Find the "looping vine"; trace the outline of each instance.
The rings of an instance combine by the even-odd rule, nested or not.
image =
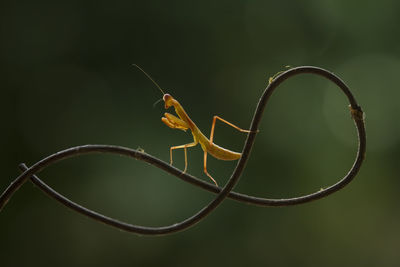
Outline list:
[[[272,79],[260,98],[251,123],[250,132],[247,136],[242,152],[242,156],[239,160],[229,180],[223,188],[217,187],[182,171],[161,160],[141,151],[118,146],[106,145],[88,145],[73,147],[53,154],[41,160],[29,167],[22,163],[20,167],[23,172],[13,181],[0,197],[0,211],[11,197],[28,179],[44,192],[64,205],[95,220],[123,230],[138,234],[151,235],[161,235],[181,231],[197,223],[213,211],[227,197],[239,201],[260,206],[285,206],[301,204],[325,197],[341,189],[354,179],[360,168],[365,157],[366,147],[366,135],[362,111],[347,85],[336,75],[321,68],[310,66],[301,66],[284,71]],[[337,85],[348,98],[351,114],[356,126],[358,137],[358,149],[355,161],[347,174],[340,180],[331,186],[311,194],[293,198],[283,199],[271,199],[252,196],[231,191],[237,183],[244,169],[250,154],[266,104],[274,91],[283,81],[296,75],[306,73],[315,74],[326,78]],[[125,223],[88,209],[70,200],[53,189],[35,175],[52,164],[65,159],[91,153],[109,153],[123,155],[147,162],[189,183],[216,194],[216,198],[194,215],[181,222],[172,225],[157,227],[142,226]]]

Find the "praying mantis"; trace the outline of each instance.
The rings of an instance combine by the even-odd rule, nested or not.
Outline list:
[[[164,92],[161,88],[142,68],[135,64],[132,64],[144,73],[157,87],[163,95],[165,110],[173,106],[178,117],[166,112],[161,119],[164,124],[173,129],[177,129],[185,131],[190,129],[194,139],[192,143],[170,147],[170,165],[174,164],[173,163],[172,151],[178,149],[184,149],[185,163],[185,167],[183,173],[185,173],[187,169],[187,148],[196,146],[199,143],[204,153],[204,172],[214,183],[218,188],[218,184],[214,178],[207,172],[207,153],[214,157],[221,160],[230,161],[236,160],[241,157],[241,153],[232,151],[219,146],[213,142],[215,126],[217,119],[223,122],[241,132],[248,133],[252,131],[242,129],[218,116],[213,116],[210,138],[208,139],[200,130],[185,111],[180,103],[173,97],[169,94]]]

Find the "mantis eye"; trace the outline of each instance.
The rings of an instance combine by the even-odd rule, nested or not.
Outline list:
[[[166,102],[170,100],[172,98],[171,95],[167,94],[164,94],[163,96],[163,100]]]

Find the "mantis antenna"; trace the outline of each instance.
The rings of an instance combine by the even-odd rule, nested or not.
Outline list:
[[[154,101],[153,108],[164,99],[162,98],[160,98],[160,99],[155,102]]]
[[[164,96],[165,94],[165,93],[161,88],[153,79],[153,78],[140,67],[136,64],[134,64],[132,65],[136,67],[145,74],[156,86],[162,93]]]

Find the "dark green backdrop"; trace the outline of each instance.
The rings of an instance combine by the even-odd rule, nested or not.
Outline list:
[[[162,237],[144,237],[122,232],[95,222],[64,208],[27,182],[0,214],[0,266],[211,266],[225,263],[232,266],[398,266],[400,262],[400,214],[399,210],[400,174],[399,72],[400,68],[400,2],[392,0],[374,1],[117,1],[4,1],[0,2],[0,61],[1,119],[0,190],[4,189],[19,173],[17,166],[20,162],[31,164],[56,151],[76,145],[99,143],[143,148],[146,152],[169,161],[169,146],[187,143],[192,140],[190,134],[170,129],[162,124],[163,104],[151,106],[162,94],[132,64],[138,64],[151,74],[164,89],[179,100],[199,127],[208,135],[213,115],[218,115],[244,128],[248,128],[257,102],[270,77],[287,66],[316,65],[333,71],[346,81],[366,113],[368,148],[366,161],[356,179],[345,189],[325,199],[304,205],[286,208],[259,208],[228,200],[201,223],[184,232]],[[266,109],[254,149],[244,174],[235,190],[259,196],[281,198],[310,193],[334,183],[347,173],[352,164],[356,150],[356,134],[344,95],[326,80],[307,74],[290,80],[277,90]],[[172,224],[194,214],[214,196],[140,162],[116,156],[93,155],[65,161],[45,170],[40,177],[73,200],[111,216],[137,224],[156,226]],[[222,124],[217,124],[215,142],[236,151],[241,151],[245,136]],[[209,172],[223,185],[236,163],[209,158]],[[202,153],[200,147],[189,149],[189,173],[208,180],[202,171]],[[174,164],[183,169],[183,151],[176,151]]]

